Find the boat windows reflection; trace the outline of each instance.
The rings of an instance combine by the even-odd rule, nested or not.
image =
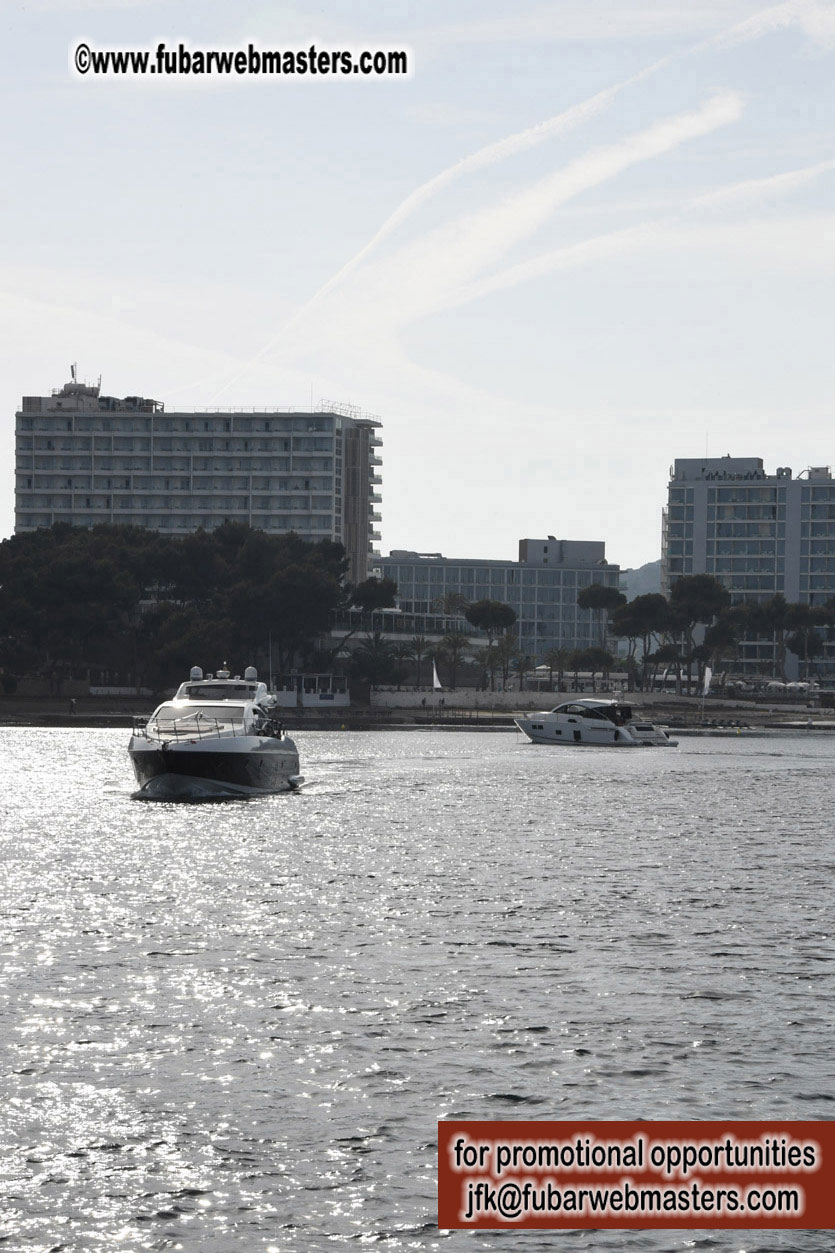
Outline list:
[[[161,707],[154,722],[154,729],[159,735],[188,736],[224,733],[243,733],[244,725],[244,706],[206,705],[201,703],[199,708],[168,706]]]

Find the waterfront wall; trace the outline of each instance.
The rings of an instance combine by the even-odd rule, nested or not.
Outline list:
[[[520,691],[494,692],[462,688],[453,691],[389,690],[372,689],[370,700],[371,708],[432,709],[440,708],[459,709],[548,710],[576,695],[592,696],[591,687],[585,692],[538,692]],[[620,698],[621,693],[599,692],[598,696],[604,699]]]

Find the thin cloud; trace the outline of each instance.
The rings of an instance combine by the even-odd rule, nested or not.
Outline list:
[[[305,328],[294,326],[282,340],[282,360],[336,358],[350,359],[354,372],[371,352],[378,373],[383,359],[395,363],[402,377],[407,363],[399,341],[400,332],[419,318],[457,305],[492,285],[483,275],[512,248],[534,234],[560,206],[585,191],[607,181],[640,162],[656,159],[682,144],[735,121],[743,111],[740,96],[726,91],[710,99],[698,110],[670,117],[617,143],[596,148],[543,179],[493,205],[463,215],[407,243],[378,262],[365,267],[344,290],[335,291]],[[516,282],[525,277],[524,268],[516,268],[494,281],[507,286],[509,273]]]
[[[529,187],[493,205],[459,217],[402,248],[366,277],[371,283],[370,295],[392,306],[391,313],[399,322],[456,304],[462,284],[471,283],[503,254],[538,230],[560,206],[580,194],[611,179],[638,163],[658,158],[682,144],[736,121],[742,115],[743,103],[738,93],[722,92],[711,98],[698,110],[670,117],[617,143],[596,148]],[[521,273],[524,267],[514,267],[513,273]]]
[[[550,119],[488,145],[463,158],[422,184],[406,197],[363,247],[340,268],[262,347],[247,364],[224,382],[216,395],[221,395],[236,383],[247,370],[263,360],[342,284],[354,271],[370,258],[379,246],[431,199],[458,179],[525,151],[581,125],[609,107],[621,92],[656,73],[676,60],[679,54],[671,54],[658,60],[629,78],[601,91]],[[735,26],[719,38],[754,39],[766,31],[765,12]],[[697,54],[716,42],[709,38],[690,48],[684,55]],[[781,11],[790,6],[776,6]]]
[[[831,267],[835,262],[835,236],[833,215],[811,215],[800,221],[751,221],[705,225],[678,220],[656,221],[609,233],[541,255],[527,262],[508,268],[460,291],[455,303],[464,304],[557,272],[615,260],[631,255],[642,249],[691,253],[696,249],[731,249],[738,258],[745,251],[766,258],[772,266],[778,262],[796,268],[806,265]]]
[[[676,59],[676,54],[671,54],[656,61],[634,75],[596,94],[543,122],[490,144],[463,158],[422,184],[406,197],[365,245],[328,280],[295,315],[285,329],[302,319],[375,251],[379,245],[436,195],[458,179],[525,151],[583,124],[609,107],[620,93],[653,75]],[[753,40],[782,27],[798,24],[819,39],[835,35],[835,4],[822,5],[818,0],[786,0],[739,23],[720,35],[700,43],[688,51],[696,53],[718,42],[732,43]],[[673,11],[669,8],[642,6],[632,12],[631,21],[666,20]],[[527,15],[536,25],[554,11],[543,8]],[[702,11],[702,19],[717,15],[717,9],[709,7]],[[461,28],[473,37],[480,26]],[[495,21],[483,24],[484,31],[492,31]],[[269,351],[282,331],[262,351]],[[513,23],[520,27],[519,15],[515,15]],[[623,13],[625,7],[619,3],[618,12]],[[503,30],[503,19],[497,19]]]
[[[764,9],[707,42],[706,46],[728,47],[767,36],[780,30],[797,27],[817,44],[827,47],[835,46],[835,5],[817,0],[784,0],[784,2]]]
[[[658,231],[659,223],[653,222],[612,232],[546,253],[530,260],[507,268],[460,291],[456,303],[467,303],[558,271],[607,260],[632,252],[651,242]]]
[[[36,13],[48,12],[67,13],[79,13],[97,10],[113,10],[136,9],[145,7],[149,8],[160,5],[164,0],[25,0],[22,6],[23,12],[30,11]]]
[[[435,47],[466,43],[508,43],[534,40],[538,43],[595,40],[642,39],[693,34],[727,20],[729,6],[743,12],[751,4],[729,4],[729,0],[683,4],[678,0],[666,3],[630,3],[626,0],[583,0],[579,3],[565,3],[551,4],[530,7],[517,6],[512,13],[433,28],[424,34]]]
[[[395,210],[363,248],[331,277],[299,312],[299,317],[331,291],[385,239],[437,193],[459,178],[534,147],[545,140],[564,133],[589,120],[607,108],[619,94],[665,68],[677,59],[677,54],[670,54],[654,62],[629,78],[602,91],[548,120],[489,145],[462,159],[419,186]],[[761,37],[772,30],[797,23],[809,32],[822,36],[831,29],[835,36],[835,5],[822,5],[816,0],[787,0],[739,23],[714,39],[701,42],[688,51],[695,53],[721,40],[743,42]],[[671,10],[643,7],[631,15],[645,21],[668,17]],[[710,12],[714,18],[721,10],[708,8],[703,14],[703,20]],[[492,29],[493,23],[486,23],[486,29]],[[516,16],[513,24],[520,27]]]
[[[835,169],[835,158],[763,179],[746,180],[694,198],[677,206],[676,216],[657,219],[632,227],[607,233],[579,243],[548,252],[521,264],[507,268],[460,293],[462,304],[557,271],[608,260],[648,245],[662,247],[683,244],[685,236],[691,247],[695,229],[717,241],[726,241],[732,232],[736,238],[737,227],[701,229],[682,224],[681,217],[691,211],[719,209],[744,205],[789,194],[806,186],[822,175]],[[784,243],[791,228],[787,223],[775,224],[775,232]],[[759,242],[763,237],[762,229],[754,227],[751,238]],[[805,218],[801,231],[808,239],[808,222]],[[814,251],[819,255],[817,243]]]
[[[544,122],[483,147],[427,180],[406,197],[363,247],[340,268],[218,392],[220,396],[253,366],[265,359],[282,341],[287,348],[300,347],[297,331],[315,309],[322,324],[314,328],[313,338],[321,342],[326,324],[345,323],[344,310],[333,306],[333,297],[355,271],[364,269],[358,286],[361,298],[381,299],[400,324],[410,319],[405,307],[411,304],[411,318],[461,302],[461,285],[469,292],[493,290],[505,283],[501,276],[481,280],[478,272],[519,239],[529,235],[560,204],[638,160],[648,159],[627,149],[632,142],[650,144],[649,156],[658,155],[690,137],[688,126],[697,125],[692,137],[737,119],[741,112],[741,100],[732,93],[719,94],[705,109],[650,129],[618,152],[619,146],[594,152],[506,203],[456,220],[404,246],[380,265],[367,265],[379,246],[414,216],[430,200],[459,179],[528,150],[585,123],[609,107],[621,92],[684,56],[696,55],[711,47],[752,41],[778,29],[798,24],[820,42],[829,36],[830,23],[835,27],[835,6],[822,4],[817,0],[785,0],[680,53],[666,56],[631,77],[604,90]],[[518,282],[555,263],[548,258],[569,255],[562,250],[504,272]],[[576,257],[592,255],[596,245],[591,241],[567,251]],[[613,234],[622,240],[640,238],[642,227]],[[354,302],[354,323],[369,323]],[[393,290],[400,292],[398,302],[385,298]],[[675,122],[682,122],[681,138],[676,137]],[[596,159],[603,163],[596,175],[593,168]],[[518,209],[518,221],[510,221]]]
[[[789,194],[806,186],[822,175],[835,169],[835,157],[806,167],[759,179],[746,180],[697,197],[692,203],[692,208],[710,208],[749,203],[771,197]]]
[[[540,123],[487,145],[446,168],[419,186],[403,200],[364,246],[339,269],[279,330],[248,363],[254,365],[273,350],[282,337],[288,333],[328,296],[392,234],[438,193],[462,177],[489,167],[509,157],[523,153],[550,139],[565,134],[588,121],[609,107],[620,93],[658,71],[672,59],[665,57],[625,80],[601,91]],[[234,385],[240,375],[226,380],[218,395]]]
[[[382,242],[432,198],[458,179],[528,150],[547,140],[566,133],[588,121],[608,107],[622,90],[653,72],[658,67],[657,63],[629,79],[604,90],[586,100],[539,124],[490,144],[463,158],[416,188],[385,221],[364,247],[331,277],[299,312],[299,317],[308,312],[337,286],[373,252]]]

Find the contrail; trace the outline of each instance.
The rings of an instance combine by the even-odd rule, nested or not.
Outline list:
[[[214,394],[219,396],[243,374],[272,350],[283,335],[301,320],[367,258],[374,249],[437,193],[464,175],[483,169],[508,157],[528,150],[549,139],[567,132],[603,112],[622,91],[655,73],[673,60],[674,56],[666,56],[625,80],[601,91],[547,120],[490,144],[459,160],[419,186],[402,201],[367,243],[318,289],[310,299],[282,325],[273,337]]]
[[[426,294],[422,304],[410,311],[422,314],[448,306],[448,295],[456,305],[456,285],[460,280],[476,276],[490,261],[537,230],[559,206],[589,189],[611,179],[635,164],[656,158],[685,143],[738,120],[744,108],[739,94],[723,91],[694,111],[670,117],[615,144],[595,148],[533,185],[494,206],[456,218],[413,247],[409,260],[411,272],[418,276],[418,295],[422,285]],[[469,289],[480,294],[509,284],[508,274],[514,283],[537,273],[540,260],[516,266]],[[399,283],[398,290],[403,294],[404,285]]]
[[[437,193],[464,175],[481,170],[508,157],[529,150],[548,139],[567,132],[604,111],[621,92],[658,72],[685,54],[666,55],[625,80],[601,91],[544,122],[490,144],[463,158],[419,186],[403,200],[367,243],[318,289],[314,294],[287,322],[253,360],[258,359],[271,348],[282,334],[292,327],[348,276],[383,241]],[[687,51],[693,55],[720,41],[745,42],[798,21],[807,26],[813,16],[827,17],[835,26],[835,8],[824,9],[813,0],[784,0],[784,2],[764,10],[720,35],[700,42]]]
[[[679,222],[691,211],[748,202],[765,196],[787,194],[806,185],[820,175],[835,170],[835,158],[814,165],[761,179],[747,180],[686,201],[675,215],[616,231],[548,252],[523,263],[502,270],[460,291],[454,303],[462,304],[556,271],[617,256],[644,243],[656,241],[662,231]]]
[[[812,39],[830,44],[835,42],[835,7],[831,4],[822,4],[815,0],[783,0],[783,2],[764,9],[716,36],[712,37],[698,47],[726,47],[756,39],[793,25],[798,25]]]
[[[746,180],[702,195],[693,200],[690,207],[699,208],[758,199],[764,195],[789,193],[808,184],[820,175],[835,169],[835,157],[809,166],[758,179]]]
[[[620,92],[656,72],[674,58],[668,55],[627,79],[606,89],[539,124],[495,142],[463,158],[418,187],[399,205],[364,247],[321,287],[290,322],[294,322],[332,290],[353,270],[390,234],[438,192],[465,174],[477,171],[534,147],[546,140],[577,127],[607,108]]]
[[[313,295],[262,347],[254,356],[231,375],[214,395],[219,397],[243,375],[272,351],[284,335],[302,320],[353,271],[391,234],[437,193],[465,174],[483,169],[510,156],[523,152],[550,138],[567,132],[605,110],[621,92],[683,57],[697,55],[709,48],[751,41],[771,32],[793,24],[799,24],[812,38],[835,38],[835,5],[822,6],[815,0],[783,0],[719,34],[699,42],[685,51],[665,56],[627,79],[601,91],[548,120],[488,145],[465,157],[419,186],[402,201],[366,244],[317,290]]]

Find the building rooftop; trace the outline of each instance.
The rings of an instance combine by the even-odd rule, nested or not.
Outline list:
[[[676,459],[670,470],[670,480],[678,481],[731,480],[729,481],[775,479],[792,479],[793,473],[791,467],[781,466],[772,474],[765,471],[762,458],[746,457],[733,457],[729,454],[721,458],[698,458]],[[828,480],[832,478],[830,466],[815,466],[801,471],[797,477],[805,477],[811,480]]]
[[[576,567],[608,566],[605,556],[605,543],[601,541],[583,541],[559,540],[549,535],[546,539],[519,539],[519,559],[488,559],[464,557],[446,557],[440,552],[426,553],[409,550],[392,550],[384,560],[396,562],[424,561],[458,565],[501,567],[518,564],[531,566]]]
[[[80,413],[125,412],[163,413],[166,409],[162,402],[140,396],[115,397],[101,394],[101,378],[96,384],[82,383],[77,380],[73,366],[71,380],[58,389],[52,389],[48,396],[23,396],[21,413],[76,412]],[[353,404],[323,400],[309,409],[294,406],[252,407],[232,407],[214,406],[185,411],[172,411],[168,416],[175,416],[181,413],[218,414],[306,414],[312,412],[347,418],[356,425],[369,429],[383,426],[379,416],[365,411]]]

